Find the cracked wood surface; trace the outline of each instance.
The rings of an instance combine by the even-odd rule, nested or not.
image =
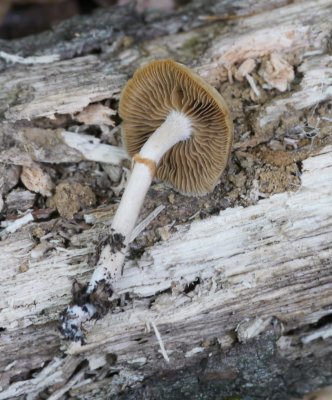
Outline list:
[[[301,186],[297,192],[274,195],[251,207],[225,210],[218,216],[182,227],[166,242],[149,249],[139,261],[126,263],[123,279],[115,286],[116,291],[130,292],[133,300],[113,314],[88,325],[87,346],[72,344],[67,350],[69,354],[94,359],[99,357],[101,367],[106,364],[105,354],[116,354],[118,365],[147,363],[152,370],[160,364],[156,339],[153,333],[145,330],[150,321],[155,321],[160,331],[172,364],[184,365],[186,353],[201,345],[202,340],[217,338],[222,347],[227,347],[235,340],[230,333],[245,319],[255,319],[258,315],[263,321],[274,316],[286,331],[313,323],[331,314],[332,292],[331,268],[332,206],[332,147],[327,147],[322,153],[305,160]],[[8,239],[1,243],[1,265],[7,264],[3,272],[2,285],[4,296],[1,306],[2,323],[6,330],[1,350],[3,365],[7,366],[17,345],[9,345],[16,332],[31,331],[28,327],[46,324],[44,334],[48,331],[48,343],[55,335],[55,343],[59,340],[54,330],[47,322],[56,319],[57,311],[67,303],[71,284],[68,275],[75,277],[88,269],[83,257],[90,251],[85,237],[73,239],[80,247],[52,253],[45,259],[37,261],[29,260],[29,254],[34,242],[26,238]],[[38,381],[12,384],[0,397],[24,393]],[[185,294],[185,288],[198,277],[200,282],[193,291]],[[28,259],[29,271],[18,274],[19,266]],[[327,330],[326,338],[331,337],[331,331]],[[151,301],[151,296],[163,292]],[[35,344],[32,351],[38,352]]]

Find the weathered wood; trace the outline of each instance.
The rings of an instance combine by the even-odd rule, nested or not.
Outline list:
[[[325,112],[330,105],[322,103],[331,99],[332,72],[330,51],[332,2],[328,0],[281,2],[238,2],[236,11],[228,1],[195,1],[187,8],[165,17],[150,13],[144,21],[133,9],[125,7],[62,23],[55,31],[9,43],[1,41],[2,50],[28,59],[28,64],[13,64],[4,60],[0,77],[0,102],[1,118],[0,135],[1,163],[16,164],[76,162],[89,157],[70,148],[58,135],[65,131],[63,118],[69,120],[91,104],[117,99],[124,82],[136,67],[154,57],[171,57],[195,67],[199,73],[220,89],[231,106],[236,126],[235,153],[229,179],[239,191],[246,183],[249,187],[246,193],[248,207],[231,207],[208,219],[193,222],[187,218],[185,225],[160,223],[162,242],[145,249],[144,254],[127,260],[123,278],[113,287],[122,298],[111,316],[87,324],[87,345],[62,343],[56,325],[59,312],[68,304],[74,278],[84,283],[90,276],[97,243],[106,234],[115,205],[84,214],[94,216],[94,225],[81,227],[58,218],[33,222],[11,234],[4,232],[0,244],[1,281],[0,286],[0,400],[27,395],[31,399],[44,397],[105,398],[217,398],[236,395],[286,400],[332,382],[331,347],[332,283],[331,273],[332,203],[332,172],[331,119]],[[282,168],[297,164],[295,186],[286,185],[287,191],[273,189],[266,193],[260,180],[267,157],[258,165],[262,172],[250,177],[251,159],[275,149],[291,159]],[[198,16],[231,14],[235,12],[248,17],[212,24]],[[7,200],[7,193],[18,183],[18,167],[11,167],[17,183],[0,182],[6,211],[16,192]],[[165,363],[153,325],[158,329],[170,363]],[[59,60],[38,64],[33,57],[53,55]],[[246,165],[241,172],[246,179],[237,181],[235,163]],[[267,142],[270,148],[258,147]],[[304,140],[310,141],[302,150]]]
[[[52,118],[56,114],[69,114],[80,111],[91,103],[110,98],[119,92],[126,77],[107,64],[108,71],[105,70],[106,65],[93,55],[72,60],[58,63],[45,64],[42,68],[39,64],[29,67],[29,75],[24,68],[18,67],[8,70],[0,76],[0,86],[6,89],[1,91],[2,95],[0,101],[7,121],[28,120],[45,116]],[[47,80],[48,84],[40,84]],[[16,100],[19,95],[19,101]]]
[[[79,347],[79,351],[85,351],[110,337],[109,326],[115,326],[116,332],[128,331],[127,323],[135,327],[143,319],[156,318],[160,312],[163,316],[161,321],[186,321],[200,315],[200,310],[211,311],[218,305],[233,310],[240,321],[249,313],[246,295],[257,303],[251,311],[277,316],[283,314],[282,320],[292,328],[299,326],[293,312],[303,314],[297,303],[291,301],[288,285],[293,285],[315,304],[318,312],[331,302],[330,267],[328,261],[331,255],[329,244],[331,229],[332,148],[328,147],[321,154],[305,161],[301,187],[297,192],[276,195],[245,209],[239,208],[224,210],[220,216],[194,223],[189,226],[177,227],[178,233],[172,235],[170,240],[147,251],[141,259],[126,264],[124,276],[114,287],[117,292],[129,292],[140,297],[147,298],[159,292],[171,290],[180,293],[198,277],[202,282],[197,286],[199,290],[197,302],[192,301],[192,296],[165,294],[153,303],[153,307],[148,303],[150,311],[144,307],[128,314],[129,322],[124,313],[107,317],[98,323],[88,336],[88,346]],[[52,305],[56,297],[64,305],[68,299],[71,282],[67,275],[78,276],[88,268],[79,262],[84,262],[84,256],[94,249],[91,239],[96,233],[94,227],[90,230],[70,238],[74,248],[56,250],[46,258],[37,261],[29,260],[29,253],[35,244],[23,234],[23,239],[10,237],[1,243],[1,265],[8,264],[2,271],[4,296],[1,316],[5,327],[10,330],[18,326],[27,327],[35,323],[44,323],[50,318],[56,318]],[[29,261],[29,270],[22,274],[17,274],[20,264]],[[271,304],[265,312],[265,302],[278,296],[280,303]],[[312,276],[319,273],[320,278],[313,287]],[[179,304],[181,311],[178,316],[174,308]],[[300,302],[299,292],[293,292],[294,297]],[[308,289],[305,284],[305,278],[312,287]],[[198,338],[204,330],[195,331]],[[313,312],[311,304],[303,304]],[[204,294],[205,301],[198,298]],[[52,280],[51,288],[46,284]],[[43,310],[43,315],[37,316]]]
[[[122,147],[109,145],[100,143],[100,139],[90,135],[66,131],[62,129],[44,129],[26,126],[13,125],[5,128],[6,135],[15,137],[17,148],[0,151],[0,163],[27,166],[31,165],[32,160],[43,163],[49,163],[56,164],[61,163],[78,162],[86,160],[101,162],[115,165],[119,165],[124,160],[129,158],[128,154]]]
[[[150,372],[159,366],[156,340],[153,333],[144,333],[146,324],[154,320],[159,328],[172,364],[183,365],[193,348],[202,353],[209,351],[208,346],[202,344],[202,340],[217,338],[221,347],[227,347],[235,340],[230,333],[245,319],[254,320],[258,315],[262,320],[276,318],[286,331],[314,323],[331,314],[332,290],[331,270],[332,202],[332,147],[325,149],[322,153],[305,161],[301,187],[297,192],[276,195],[246,209],[232,209],[223,211],[220,216],[183,227],[168,241],[148,251],[142,259],[125,265],[124,277],[114,289],[132,293],[133,300],[118,309],[123,312],[112,314],[95,324],[90,324],[86,346],[71,345],[68,350],[70,354],[82,354],[91,359],[99,358],[101,366],[106,364],[105,354],[116,353],[119,367],[129,362],[148,363]],[[2,305],[2,321],[9,332],[40,324],[56,318],[53,302],[65,304],[70,287],[68,272],[73,276],[82,272],[82,256],[92,249],[78,235],[72,242],[84,247],[59,252],[55,251],[46,259],[39,261],[29,260],[29,270],[17,275],[18,267],[29,258],[29,250],[34,244],[26,239],[13,242],[9,239],[1,243],[1,265],[7,259],[9,263],[3,273],[3,286],[5,299]],[[31,387],[37,390],[31,381],[10,387],[0,398],[26,392]],[[304,347],[314,341],[313,329],[300,337]],[[200,283],[190,292],[186,294],[189,285],[198,279]],[[283,337],[279,341],[282,348],[288,336]],[[326,334],[320,337],[331,337],[331,330],[326,329]],[[1,349],[3,356],[9,350],[7,345]],[[14,259],[13,255],[17,252],[12,246],[22,251]],[[166,292],[154,298],[149,297],[161,291]],[[330,353],[327,347],[323,353]],[[135,293],[143,300],[136,299]]]

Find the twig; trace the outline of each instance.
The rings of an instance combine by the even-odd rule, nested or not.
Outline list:
[[[260,97],[260,92],[256,84],[254,79],[251,75],[247,74],[245,76],[251,88],[257,97]]]
[[[158,329],[154,321],[150,320],[148,322],[150,323],[153,328],[157,339],[159,344],[161,353],[168,364],[170,361],[164,345],[162,338]]]
[[[4,230],[0,232],[0,237],[8,233],[13,233],[22,227],[30,222],[34,221],[34,218],[31,212],[24,216],[15,220],[15,221],[9,224]]]
[[[139,234],[143,231],[144,231],[146,227],[150,224],[150,222],[158,216],[165,208],[165,206],[164,205],[160,205],[154,210],[141,222],[137,225],[133,231],[129,241],[130,242],[134,241]]]

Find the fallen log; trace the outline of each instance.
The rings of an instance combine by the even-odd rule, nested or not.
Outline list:
[[[233,396],[250,396],[255,399],[280,399],[301,398],[305,393],[332,383],[331,346],[332,284],[331,271],[332,205],[331,84],[330,26],[331,0],[264,2],[258,6],[242,0],[234,10],[229,2],[211,1],[202,4],[198,0],[170,15],[148,14],[144,23],[132,8],[124,7],[67,22],[56,28],[53,36],[49,33],[2,44],[3,51],[28,59],[27,63],[12,63],[14,59],[2,58],[0,106],[1,114],[0,149],[2,178],[0,190],[3,200],[1,222],[0,261],[2,276],[0,287],[0,399],[19,398],[167,398],[225,398]],[[228,173],[211,195],[196,199],[184,197],[157,183],[151,189],[142,214],[143,219],[161,204],[166,206],[134,241],[124,269],[124,276],[114,286],[118,300],[113,313],[100,320],[86,323],[86,345],[63,342],[57,328],[58,313],[68,304],[73,281],[86,282],[91,275],[93,262],[100,241],[106,236],[121,189],[111,190],[129,166],[124,160],[123,167],[106,165],[108,159],[95,159],[73,149],[57,135],[61,132],[73,132],[72,137],[89,139],[93,135],[98,146],[120,146],[121,140],[109,119],[90,123],[85,114],[90,106],[114,109],[123,84],[137,66],[154,57],[171,57],[192,66],[222,92],[231,107],[236,128],[234,150]],[[35,165],[58,186],[65,181],[91,186],[96,195],[97,206],[76,212],[74,220],[62,215],[53,195],[38,195],[32,210],[27,190],[19,180],[23,169]],[[213,22],[205,17],[235,14],[240,18]],[[6,228],[27,214],[29,221],[11,232]],[[57,56],[37,64],[34,57]],[[13,200],[22,211],[15,213]],[[24,196],[15,194],[18,185]]]

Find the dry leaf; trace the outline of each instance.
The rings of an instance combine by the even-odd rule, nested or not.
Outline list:
[[[114,110],[101,104],[92,104],[88,106],[82,111],[73,117],[79,122],[83,123],[87,125],[106,125],[114,127],[116,123],[110,118],[118,113]]]
[[[31,191],[42,194],[44,196],[51,196],[53,187],[53,183],[49,175],[41,169],[41,168],[38,164],[34,163],[30,168],[25,166],[22,168],[21,179],[26,188]]]

